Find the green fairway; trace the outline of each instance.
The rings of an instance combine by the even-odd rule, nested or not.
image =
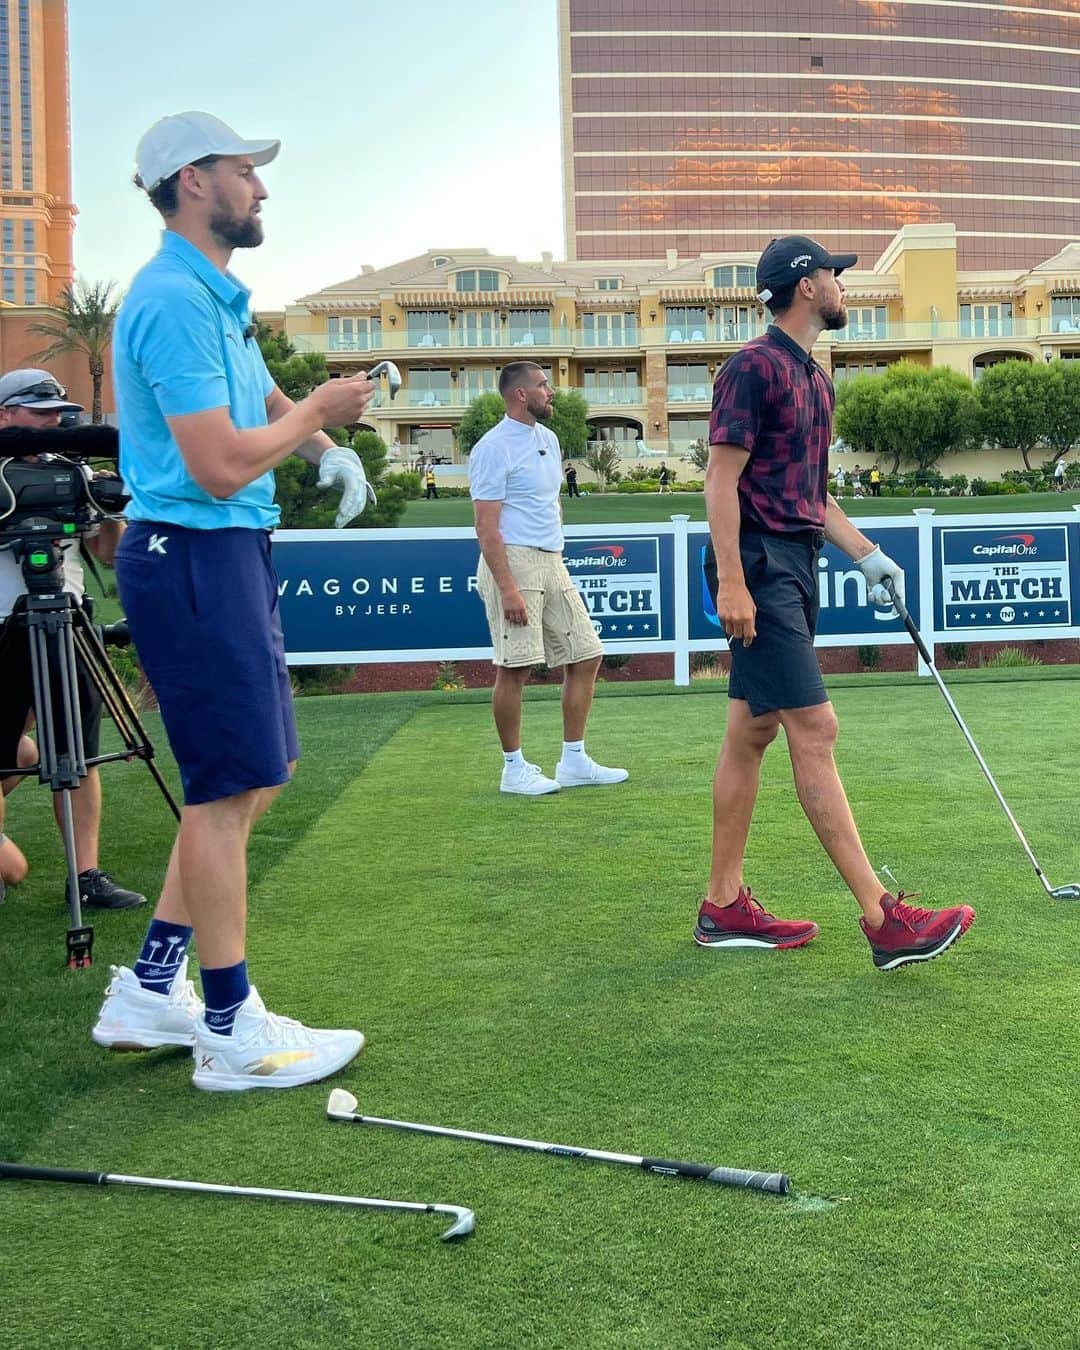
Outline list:
[[[281,1093],[207,1095],[192,1088],[190,1054],[109,1055],[88,1039],[111,962],[132,962],[148,913],[96,914],[96,968],[76,975],[62,970],[62,858],[44,788],[25,784],[9,802],[9,830],[31,857],[33,876],[0,910],[0,1157],[59,1166],[470,1205],[477,1233],[459,1247],[440,1244],[441,1217],[353,1213],[208,1197],[0,1182],[4,1259],[1,1347],[580,1347],[920,1348],[1077,1345],[1076,1094],[1080,1038],[1080,906],[1049,902],[931,682],[885,677],[831,681],[842,730],[838,758],[871,858],[930,905],[972,902],[979,919],[958,946],[933,963],[887,975],[875,971],[850,899],[798,810],[782,740],[768,752],[746,876],[769,908],[821,924],[811,946],[791,953],[700,951],[689,938],[709,859],[710,781],[726,706],[723,684],[602,688],[589,730],[596,757],[631,768],[626,786],[533,799],[502,797],[487,695],[383,695],[301,700],[298,711],[305,753],[297,779],[258,828],[252,847],[250,967],[270,1008],[321,1025],[359,1025],[369,1038],[363,1056],[329,1084]],[[956,680],[956,699],[1053,884],[1080,879],[1076,818],[1076,669]],[[327,1123],[322,1112],[333,1084],[355,1092],[361,1112],[628,1152],[790,1172],[796,1190],[787,1200],[468,1143]],[[173,823],[143,765],[105,765],[104,862],[125,884],[157,891]],[[541,689],[525,705],[525,752],[551,771],[561,737],[556,690]]]
[[[1080,501],[1080,493],[1049,492],[985,497],[885,498],[843,498],[842,505],[853,518],[909,514],[915,508],[930,507],[940,514],[1005,513],[1067,510]],[[565,524],[610,524],[651,521],[668,521],[673,513],[684,513],[694,520],[705,520],[704,495],[699,493],[682,493],[661,497],[655,493],[605,493],[572,499],[562,498]],[[473,519],[472,502],[466,498],[446,498],[433,501],[421,499],[410,501],[399,523],[410,528],[472,525]]]

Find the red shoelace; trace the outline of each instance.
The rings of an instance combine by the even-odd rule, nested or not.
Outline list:
[[[909,905],[905,901],[921,894],[921,891],[906,893],[900,889],[897,894],[895,903],[890,912],[910,928],[914,930],[916,924],[925,922],[934,917],[935,911]]]

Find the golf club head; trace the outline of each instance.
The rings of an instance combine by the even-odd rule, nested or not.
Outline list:
[[[354,1095],[343,1089],[336,1088],[331,1091],[326,1108],[327,1117],[331,1119],[349,1119],[357,1112],[358,1102]]]
[[[449,1205],[436,1205],[432,1207],[435,1212],[456,1215],[456,1222],[440,1236],[442,1241],[448,1242],[460,1237],[464,1237],[472,1233],[475,1227],[475,1216],[473,1211],[464,1207]]]
[[[1051,898],[1062,900],[1080,900],[1080,884],[1071,883],[1055,888],[1051,889],[1050,894]]]
[[[402,377],[399,369],[393,361],[385,360],[378,363],[367,372],[368,378],[374,381],[384,374],[387,378],[391,401],[395,398],[402,385]]]

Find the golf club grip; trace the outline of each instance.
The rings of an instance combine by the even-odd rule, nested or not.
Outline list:
[[[884,584],[892,599],[893,605],[902,620],[907,631],[927,665],[934,665],[933,659],[903,600],[898,598],[891,578],[886,578]]]
[[[36,1180],[102,1185],[106,1184],[108,1177],[107,1173],[74,1170],[4,1162],[0,1162],[0,1177],[7,1177],[13,1179]]]
[[[718,1184],[747,1189],[753,1189],[783,1195],[789,1194],[790,1180],[786,1174],[717,1167],[694,1163],[655,1158],[643,1158],[640,1165],[644,1170],[659,1174],[701,1179]]]

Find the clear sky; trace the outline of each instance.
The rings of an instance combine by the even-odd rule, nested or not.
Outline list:
[[[69,0],[76,268],[88,281],[113,280],[124,286],[157,246],[160,219],[132,182],[136,141],[162,115],[193,109],[211,111],[248,138],[281,138],[282,152],[262,173],[270,195],[264,207],[265,241],[259,249],[234,254],[233,269],[252,290],[255,309],[278,309],[304,294],[357,274],[364,263],[380,266],[432,249],[473,246],[535,259],[546,249],[563,258],[556,3],[552,0],[517,6],[513,0],[398,0],[393,4],[364,0],[185,0],[167,5],[154,0]]]

